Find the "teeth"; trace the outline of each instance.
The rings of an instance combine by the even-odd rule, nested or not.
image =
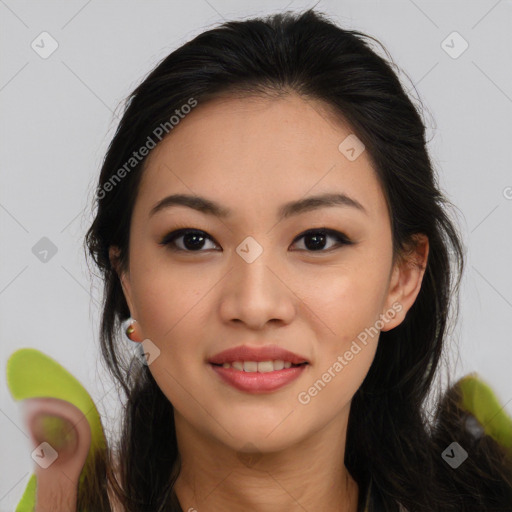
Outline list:
[[[273,371],[274,369],[273,361],[265,361],[263,362],[258,362],[257,367],[258,372],[262,373],[269,372]]]
[[[273,361],[274,370],[280,370],[284,368],[284,361],[280,360],[275,360],[277,361]]]
[[[276,360],[270,360],[268,361],[257,362],[253,361],[238,361],[231,363],[223,363],[223,368],[233,368],[240,371],[251,372],[258,372],[263,373],[285,369],[289,368],[293,365],[290,361]]]
[[[258,369],[258,363],[253,361],[246,361],[243,363],[243,367],[244,371],[249,372],[256,372]]]

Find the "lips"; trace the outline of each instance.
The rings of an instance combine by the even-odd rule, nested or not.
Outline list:
[[[251,361],[258,362],[278,360],[288,361],[295,365],[297,365],[310,362],[305,357],[284,349],[276,345],[269,345],[261,347],[250,347],[246,345],[242,345],[237,347],[231,348],[218,353],[209,359],[208,362],[215,365],[221,365],[225,363],[232,363],[238,361]]]
[[[208,359],[209,365],[213,372],[220,377],[221,381],[241,391],[249,393],[267,393],[277,391],[298,378],[304,373],[309,365],[309,361],[303,356],[284,349],[276,345],[270,345],[259,347],[250,347],[246,345],[241,345],[221,352]]]
[[[225,368],[219,365],[210,364],[209,366],[216,375],[220,378],[222,382],[242,392],[255,394],[268,393],[276,391],[286,386],[297,379],[307,371],[308,365],[304,364],[266,373],[240,371],[233,368]]]

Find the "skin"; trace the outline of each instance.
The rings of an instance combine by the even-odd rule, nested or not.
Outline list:
[[[379,335],[371,337],[352,358],[306,405],[297,400],[349,350],[357,336],[386,314],[385,331],[400,325],[419,292],[428,255],[428,241],[424,236],[407,258],[393,265],[391,227],[385,198],[366,150],[351,162],[337,148],[352,130],[329,114],[322,103],[291,94],[276,99],[227,97],[196,106],[149,155],[134,208],[130,230],[129,264],[124,270],[116,266],[117,247],[111,247],[111,261],[118,272],[132,317],[137,320],[132,338],[137,341],[149,339],[160,351],[148,367],[161,389],[173,405],[182,469],[175,488],[183,510],[203,512],[249,510],[260,512],[319,510],[356,512],[359,488],[343,463],[351,399],[363,381],[374,358]],[[221,381],[206,360],[222,350],[243,344],[255,347],[273,343],[305,357],[310,363],[300,377],[275,392],[255,394],[240,391]],[[345,206],[331,206],[305,212],[278,222],[276,214],[282,204],[325,192],[342,192],[361,203],[367,213]],[[174,206],[149,216],[152,207],[165,196],[178,193],[204,196],[234,211],[231,217],[220,219],[183,206]],[[209,238],[187,253],[184,236],[174,242],[181,252],[159,244],[169,232],[185,227],[203,231]],[[313,228],[329,228],[345,234],[354,244],[341,246],[330,235],[316,252],[305,245],[312,237],[296,237]],[[235,250],[248,235],[254,238],[264,251],[251,264],[244,260]],[[393,303],[402,309],[389,318]]]
[[[352,131],[329,116],[322,104],[292,94],[279,99],[257,98],[224,98],[196,107],[149,156],[132,216],[128,269],[119,274],[132,317],[137,320],[134,339],[149,339],[161,351],[149,367],[157,383],[174,406],[178,445],[183,467],[175,488],[183,509],[270,512],[285,510],[356,511],[358,487],[343,464],[347,423],[351,400],[367,373],[378,345],[375,336],[323,390],[305,406],[296,400],[299,393],[307,389],[351,346],[351,342],[397,302],[403,309],[382,329],[390,329],[399,324],[419,293],[423,270],[413,265],[392,266],[392,237],[386,201],[366,151],[350,162],[337,147]],[[255,347],[273,343],[307,357],[311,364],[299,378],[273,393],[252,394],[237,390],[221,381],[207,363],[207,358],[221,351],[244,343]],[[308,212],[277,222],[276,213],[281,204],[321,192],[342,192],[359,201],[368,213],[347,207],[328,207]],[[198,194],[233,210],[232,218],[219,219],[183,206],[174,206],[149,216],[150,209],[162,198],[173,193]],[[323,252],[307,250],[304,238],[293,242],[304,230],[325,227],[338,230],[357,243],[332,249],[337,241],[328,238]],[[199,249],[186,250],[183,237],[176,242],[180,252],[159,244],[167,233],[182,227],[198,229],[210,236]],[[249,235],[263,247],[263,253],[251,264],[240,257],[235,248]],[[424,265],[428,254],[428,241],[424,239],[413,256]]]

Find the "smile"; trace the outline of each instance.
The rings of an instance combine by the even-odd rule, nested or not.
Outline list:
[[[263,393],[275,391],[283,387],[296,379],[306,370],[308,363],[294,364],[289,361],[277,360],[272,361],[262,361],[258,362],[252,361],[238,361],[231,363],[225,363],[221,365],[210,363],[210,366],[223,382],[241,391],[252,393]]]
[[[280,370],[289,368],[293,366],[299,366],[298,364],[294,364],[289,361],[278,360],[263,361],[259,362],[255,361],[236,361],[231,363],[227,362],[223,363],[222,366],[224,368],[233,368],[240,371],[251,372],[256,372],[263,373]]]

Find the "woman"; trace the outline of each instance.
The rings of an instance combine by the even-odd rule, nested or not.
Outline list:
[[[389,64],[372,50],[364,34],[339,28],[311,9],[300,15],[280,14],[267,18],[228,23],[197,36],[164,59],[133,92],[104,161],[97,190],[97,212],[86,238],[87,248],[104,277],[105,297],[100,337],[103,357],[127,396],[120,445],[96,454],[94,471],[77,491],[78,510],[175,511],[257,510],[390,511],[471,511],[512,510],[511,453],[479,425],[461,405],[461,388],[453,385],[440,401],[434,419],[424,409],[443,353],[450,316],[450,301],[458,291],[463,264],[462,244],[449,216],[426,148],[425,126]],[[128,325],[127,334],[144,355],[128,354],[117,334]]]

